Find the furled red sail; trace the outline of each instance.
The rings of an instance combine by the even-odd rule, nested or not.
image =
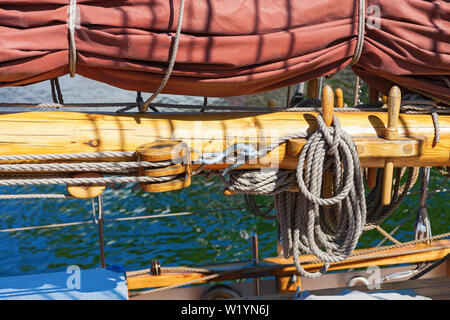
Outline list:
[[[358,0],[186,0],[179,46],[173,71],[163,92],[188,95],[213,96],[233,96],[266,91],[337,72],[351,62],[355,52],[358,36]],[[75,9],[77,22],[74,33],[76,64],[76,73],[123,89],[154,92],[165,74],[171,53],[181,0],[77,0]],[[366,21],[362,55],[353,69],[366,81],[384,94],[394,83],[410,89],[432,94],[450,100],[449,76],[450,72],[450,2],[426,0],[366,0]],[[24,85],[57,77],[69,73],[69,33],[68,24],[70,0],[0,0],[0,86]]]

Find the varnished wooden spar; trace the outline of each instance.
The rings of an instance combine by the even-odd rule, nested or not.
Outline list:
[[[230,113],[184,113],[112,114],[97,114],[70,112],[24,112],[0,114],[0,155],[92,152],[111,151],[134,151],[140,146],[161,139],[178,139],[187,143],[188,147],[196,152],[221,152],[227,147],[239,142],[254,143],[269,143],[274,139],[297,132],[313,132],[317,129],[316,112]],[[390,158],[395,166],[450,166],[450,115],[439,115],[440,131],[440,142],[434,145],[435,129],[430,115],[401,114],[398,121],[398,140],[384,139],[388,120],[387,112],[367,112],[349,113],[336,113],[344,130],[350,134],[356,143],[363,167],[385,167],[385,158]],[[280,168],[295,169],[299,152],[305,140],[296,138],[274,150],[272,159],[279,163]],[[271,165],[272,154],[256,163],[243,165],[240,169],[267,167]],[[220,163],[207,166],[207,169],[224,169],[230,164]]]
[[[397,248],[386,249],[378,253],[372,253],[362,254],[366,249],[361,249],[355,250],[355,254],[361,255],[352,261],[351,259],[331,264],[329,270],[346,270],[354,268],[366,268],[372,266],[384,266],[433,261],[441,259],[450,253],[450,249],[448,247],[450,243],[449,239],[435,241],[429,246],[423,244],[409,245]],[[292,258],[287,259],[276,257],[261,260],[261,265],[255,267],[249,272],[245,269],[249,268],[249,262],[239,262],[221,265],[215,265],[210,267],[213,272],[222,273],[227,273],[213,281],[233,280],[258,276],[289,276],[297,273]],[[174,273],[170,272],[157,275],[148,274],[135,276],[127,278],[127,285],[129,290],[134,290],[146,288],[153,288],[173,285],[202,278],[206,275],[202,273]],[[313,255],[301,255],[299,258],[305,269],[311,272],[316,272],[322,267],[323,263],[311,263],[315,259]],[[435,250],[422,252],[427,248],[432,248]]]

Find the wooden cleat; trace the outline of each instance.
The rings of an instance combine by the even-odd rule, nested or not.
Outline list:
[[[398,140],[398,121],[400,109],[401,99],[401,92],[398,87],[394,86],[389,92],[388,103],[388,122],[387,127],[385,131],[385,139],[390,140]],[[382,204],[386,206],[390,204],[391,202],[392,184],[393,178],[394,162],[394,158],[385,158],[385,165],[383,179]]]
[[[376,184],[376,168],[368,168],[367,183],[369,188],[374,188]],[[369,87],[369,103],[375,103],[379,102],[380,98],[379,96],[379,92],[374,89],[373,87]]]
[[[344,99],[343,92],[341,88],[337,88],[335,91],[335,103],[337,108],[343,108],[347,105],[344,104]]]
[[[319,94],[319,81],[316,77],[316,79],[309,80],[307,83],[307,98],[318,98]]]
[[[327,85],[324,88],[322,92],[322,116],[325,123],[328,127],[332,124],[333,120],[334,106],[334,96],[333,91],[331,87]],[[329,169],[324,172],[323,183],[323,198],[331,198],[333,193],[333,175]]]

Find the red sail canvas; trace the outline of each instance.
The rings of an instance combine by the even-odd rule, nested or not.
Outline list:
[[[337,72],[350,63],[354,55],[358,36],[358,0],[226,0],[186,0],[179,46],[173,71],[163,93],[206,96],[234,96],[271,90]],[[167,69],[179,14],[180,0],[112,0],[108,1],[78,0],[76,4],[77,20],[74,35],[76,47],[76,73],[123,89],[154,92],[159,85]],[[425,0],[366,0],[364,42],[361,56],[354,68],[355,72],[376,89],[384,93],[394,84],[450,100],[450,89],[448,85],[450,70],[450,2]],[[24,85],[57,77],[69,73],[69,33],[68,24],[69,0],[0,0],[0,86]]]

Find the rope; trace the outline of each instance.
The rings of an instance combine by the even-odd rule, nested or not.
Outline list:
[[[411,91],[419,94],[426,97],[433,99],[433,100],[444,104],[448,106],[450,106],[450,99],[435,95],[421,90],[409,87],[402,86]],[[449,113],[450,113],[450,112],[449,108],[446,108],[447,110],[441,112]]]
[[[181,0],[178,19],[178,23],[174,42],[168,68],[166,72],[162,81],[157,89],[151,96],[151,97],[146,100],[142,106],[142,110],[146,110],[149,106],[152,101],[160,94],[166,85],[171,75],[175,62],[177,54],[180,39],[182,23],[183,19],[184,11],[185,0]]]
[[[437,105],[435,101],[427,99],[424,99],[421,95],[417,94],[408,94],[403,96],[402,103],[400,110],[404,113],[415,114],[431,114],[434,128],[435,128],[435,140],[434,138],[435,144],[440,143],[440,127],[439,123],[438,112],[436,111]]]
[[[434,127],[435,129],[435,142],[436,144],[440,142],[440,127],[438,118],[438,114],[436,112],[432,112],[434,113],[431,113],[432,118]]]
[[[387,239],[396,244],[400,244],[401,242],[395,239],[392,235],[388,233],[378,225],[368,225],[364,227],[364,231],[367,231],[375,229],[386,239]]]
[[[256,216],[271,220],[276,218],[276,216],[272,216],[268,214],[273,210],[275,206],[275,205],[274,201],[265,211],[261,211],[261,207],[259,207],[257,203],[254,195],[244,194],[244,198],[246,206],[249,212]]]
[[[76,50],[75,35],[75,31],[77,15],[77,6],[76,0],[70,0],[69,3],[68,17],[69,41],[69,66],[70,76],[74,78],[76,71]]]
[[[173,272],[177,273],[181,272],[188,273],[211,273],[211,269],[201,268],[181,266],[177,267],[160,267],[161,272]],[[151,268],[146,268],[148,269],[143,269],[139,270],[126,272],[126,277],[128,278],[146,274],[151,274],[152,270]]]
[[[328,263],[343,259],[352,252],[362,231],[376,229],[386,237],[395,243],[399,242],[383,230],[378,225],[397,208],[417,179],[418,168],[396,168],[392,200],[389,206],[379,206],[382,188],[382,171],[378,170],[376,187],[365,198],[358,155],[350,137],[342,132],[337,118],[333,119],[335,128],[327,128],[319,115],[319,132],[309,137],[300,157],[297,170],[297,181],[294,180],[292,170],[231,171],[229,181],[222,178],[228,190],[245,193],[247,195],[264,194],[275,195],[275,203],[281,231],[283,251],[286,256],[298,256],[299,251],[314,254]],[[333,165],[335,172],[334,190],[339,194],[332,199],[320,199],[322,171],[330,166],[330,159],[325,162],[325,154],[334,157]],[[313,274],[305,272],[298,261],[294,261],[301,276],[316,277],[326,270]],[[299,185],[300,193],[286,192],[296,181]],[[281,143],[283,137],[266,149],[272,150],[274,146]],[[407,171],[407,178],[404,184],[400,184],[401,178]],[[334,208],[319,208],[319,206],[334,206]],[[306,137],[306,134],[296,133],[297,136]],[[326,254],[318,247],[326,247]],[[341,170],[341,160],[343,161],[345,169]],[[257,210],[253,210],[250,202],[250,210],[260,214]],[[303,181],[303,170],[304,166],[306,171]]]
[[[54,103],[63,104],[64,104],[64,102],[62,92],[60,87],[58,78],[56,78],[50,80],[51,87],[51,91],[52,97]]]
[[[246,208],[241,208],[229,208],[213,210],[194,211],[173,213],[157,214],[143,216],[131,217],[126,217],[107,219],[103,219],[104,222],[117,222],[135,220],[149,219],[162,218],[182,216],[203,213],[211,213],[229,211],[239,210],[243,210]],[[85,221],[73,222],[58,224],[45,225],[37,226],[33,226],[14,228],[4,229],[0,229],[0,232],[12,232],[19,231],[40,229],[55,228],[75,225],[95,223],[95,221]]]
[[[383,170],[377,170],[376,181],[375,186],[366,197],[367,211],[367,225],[380,225],[402,202],[407,195],[409,190],[412,188],[417,180],[419,172],[419,168],[413,167],[415,168],[395,168],[393,181],[394,185],[392,195],[391,203],[387,206],[380,205],[381,201],[383,185]],[[406,172],[407,176],[405,183],[401,185],[401,181]]]
[[[15,195],[7,194],[1,194],[0,196],[0,200],[5,200],[26,199],[73,199],[73,197],[69,195],[65,194],[19,194]]]
[[[122,177],[108,177],[76,178],[57,178],[35,179],[0,179],[0,186],[27,185],[62,185],[84,185],[88,184],[97,185],[101,185],[111,183],[132,183],[136,182],[141,183],[164,182],[173,180],[176,176],[153,177],[141,176],[126,176]]]
[[[356,64],[359,60],[361,56],[363,48],[364,43],[365,23],[365,0],[358,0],[358,34],[357,41],[354,54],[351,62],[349,63],[352,65]]]
[[[246,106],[197,105],[180,104],[152,103],[148,107],[175,109],[195,109],[212,110],[216,111],[218,110],[242,112],[262,112],[266,113],[281,112],[321,112],[320,104],[314,107],[306,107],[296,106],[288,108],[282,107],[272,107]],[[109,107],[126,107],[116,112],[122,112],[140,105],[135,102],[109,103],[72,103],[68,104],[52,103],[8,103],[0,102],[0,107],[9,108],[86,108]],[[359,112],[363,111],[372,112],[385,112],[386,110],[381,108],[377,105],[369,105],[369,107],[363,104],[361,105],[355,106],[359,108],[336,108],[334,112]],[[310,103],[312,99],[303,99],[309,103]]]
[[[16,171],[29,172],[38,171],[36,172],[45,171],[60,171],[69,172],[86,171],[109,172],[126,171],[131,169],[135,169],[148,167],[157,168],[167,166],[173,163],[169,161],[154,162],[140,161],[138,162],[97,162],[75,163],[57,163],[35,164],[0,164],[0,172],[9,171]]]
[[[127,151],[123,152],[119,151],[114,152],[110,152],[105,152],[83,153],[72,153],[50,154],[36,154],[14,155],[0,155],[0,161],[11,161],[34,160],[76,160],[81,159],[104,158],[129,158],[135,156],[135,152],[131,151]]]
[[[351,261],[361,261],[379,258],[386,258],[417,253],[429,252],[432,251],[449,248],[449,246],[445,246],[443,247],[430,247],[422,249],[414,249],[400,253],[392,252],[381,254],[377,254],[373,256],[361,257],[363,255],[373,253],[373,250],[366,250],[356,253],[351,254],[347,259],[335,263],[345,263]],[[160,292],[180,287],[197,283],[209,281],[217,278],[226,276],[234,273],[237,271],[232,270],[224,272],[212,274],[196,279],[168,286],[130,294],[130,297]],[[268,272],[272,270],[275,270],[292,266],[292,264],[280,264],[278,265],[273,265],[261,267],[252,266],[239,271],[242,278],[246,277],[246,274],[250,274],[250,276],[260,269],[264,272]],[[377,248],[376,252],[384,251],[395,248],[429,241],[447,237],[450,236],[450,232],[446,234],[440,235],[424,239],[417,240],[387,247]],[[306,264],[317,264],[322,262],[318,259],[314,259],[305,263]],[[208,273],[212,271],[207,269]]]
[[[412,216],[416,215],[417,214],[413,211],[411,211],[411,213],[399,223],[396,226],[389,234],[392,237]],[[389,238],[385,237],[374,247],[379,247]]]
[[[450,178],[450,166],[444,166],[440,167],[437,167],[438,171],[444,176],[448,178],[449,176]],[[444,183],[446,182],[442,183],[442,186]]]
[[[363,180],[356,147],[348,134],[342,131],[337,117],[333,117],[333,127],[327,127],[319,114],[317,118],[319,130],[312,134],[300,154],[296,175],[300,193],[283,192],[275,196],[275,200],[282,238],[283,251],[286,258],[293,255],[294,263],[301,277],[316,278],[326,272],[330,263],[344,260],[352,253],[363,230],[366,218],[366,210]],[[324,267],[318,272],[312,273],[306,271],[301,265],[298,259],[300,252],[314,255],[324,263]],[[332,167],[334,171],[334,184],[335,196],[331,198],[321,198],[323,171]],[[340,167],[342,161],[344,168]],[[331,224],[330,217],[334,220]]]
[[[295,183],[295,177],[290,170],[280,170],[274,169],[272,170],[248,171],[230,172],[230,177],[228,181],[225,178],[221,177],[225,185],[227,190],[243,193],[250,195],[274,195],[287,190]]]
[[[414,245],[423,243],[427,243],[431,241],[437,240],[445,238],[450,237],[450,232],[449,232],[442,234],[424,238],[401,243],[383,247],[376,247],[365,250],[355,253],[352,254],[352,257],[363,255],[370,253],[376,253],[387,250],[399,248],[411,245]]]

